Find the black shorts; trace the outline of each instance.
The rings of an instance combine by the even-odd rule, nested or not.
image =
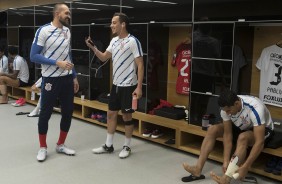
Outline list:
[[[241,129],[237,127],[232,123],[232,131],[233,137],[232,141],[235,145],[237,142],[238,138],[240,134],[246,131],[248,130],[245,130],[241,130]],[[263,145],[266,145],[270,140],[274,134],[273,130],[270,129],[266,127],[265,130],[265,144]],[[251,129],[248,131],[253,131],[253,129]]]
[[[114,111],[122,110],[122,113],[133,113],[134,111],[132,108],[132,94],[134,90],[135,90],[137,86],[136,85],[132,86],[124,86],[126,87],[120,86],[112,85],[112,87],[110,95],[109,106],[109,110]]]
[[[26,83],[22,81],[19,79],[19,87],[23,87],[28,86],[28,83]]]

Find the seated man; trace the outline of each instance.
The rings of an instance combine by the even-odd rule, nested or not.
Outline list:
[[[5,53],[5,48],[4,46],[0,46],[0,73],[8,73],[9,70],[8,65],[8,58],[6,57],[4,51]]]
[[[8,49],[8,53],[10,58],[13,59],[13,72],[10,74],[2,72],[0,74],[0,88],[2,96],[2,99],[0,100],[0,104],[7,104],[8,102],[7,85],[14,87],[21,87],[26,86],[28,85],[29,75],[29,71],[27,63],[25,60],[25,59],[18,55],[18,50],[16,47],[10,46]]]
[[[219,124],[209,127],[206,135],[203,141],[199,158],[196,165],[192,166],[186,163],[182,164],[185,170],[192,174],[190,176],[182,178],[182,180],[187,182],[205,178],[201,175],[202,169],[209,154],[212,151],[216,141],[216,138],[223,137],[223,144],[224,148],[223,159],[223,172],[226,174],[222,176],[218,176],[213,172],[210,173],[211,176],[217,183],[224,184],[230,183],[232,178],[244,179],[253,163],[259,155],[263,149],[265,142],[269,140],[272,136],[274,127],[269,110],[266,107],[261,100],[256,97],[244,95],[237,95],[233,92],[229,90],[224,90],[219,97],[218,103],[221,108],[221,116],[224,122]],[[236,149],[231,159],[231,153],[234,142],[236,145]],[[250,145],[252,146],[248,158],[247,155],[247,151]]]

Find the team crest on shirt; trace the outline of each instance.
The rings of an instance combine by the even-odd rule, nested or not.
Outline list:
[[[65,31],[63,31],[64,38],[67,39],[68,37],[67,32]]]
[[[47,91],[51,91],[52,87],[52,84],[50,83],[46,83],[45,86],[45,90]]]
[[[123,50],[125,44],[122,42],[120,43],[121,47],[120,45],[120,50]]]

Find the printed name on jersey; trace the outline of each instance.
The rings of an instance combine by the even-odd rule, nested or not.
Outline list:
[[[281,93],[282,95],[282,81],[281,77],[282,71],[282,50],[277,45],[273,45],[263,49],[263,50],[260,57],[257,62],[257,67],[261,70],[260,79],[260,99],[266,104],[277,106],[282,106]]]
[[[263,101],[269,103],[273,103],[279,105],[282,103],[282,98],[280,97],[268,95],[264,95]]]
[[[270,59],[273,60],[277,61],[282,63],[282,55],[275,53],[270,53]]]

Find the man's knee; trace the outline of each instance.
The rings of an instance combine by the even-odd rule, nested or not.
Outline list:
[[[0,85],[5,85],[7,83],[5,82],[6,80],[5,81],[6,77],[4,76],[0,76]]]
[[[132,114],[130,113],[123,113],[122,117],[124,122],[129,121],[133,120],[132,119]]]
[[[134,125],[134,121],[132,120],[127,120],[129,121],[124,121],[125,125],[125,126],[129,126]]]
[[[117,117],[118,112],[114,111],[108,111],[107,114],[107,120],[115,120]]]
[[[247,142],[248,138],[248,136],[246,134],[242,133],[238,136],[237,142]]]
[[[207,135],[215,137],[220,137],[223,132],[222,133],[222,129],[221,125],[217,124],[218,125],[213,125],[208,128]]]

